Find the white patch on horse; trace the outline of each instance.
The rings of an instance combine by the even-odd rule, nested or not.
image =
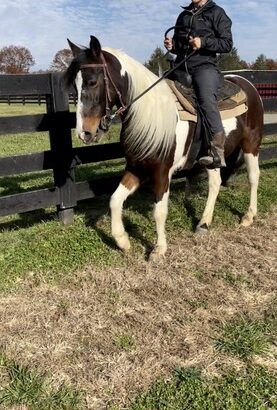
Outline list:
[[[172,175],[175,171],[183,167],[188,156],[184,156],[184,149],[186,142],[188,134],[189,128],[189,124],[187,121],[183,121],[179,120],[176,127],[176,146],[173,165],[170,171]]]
[[[227,138],[231,131],[235,130],[237,127],[237,118],[235,117],[228,119],[222,121],[226,136],[227,136]]]
[[[175,100],[170,89],[165,81],[163,80],[133,104],[132,103],[126,118],[126,127],[124,130],[124,140],[128,148],[138,160],[148,157],[155,156],[159,153],[160,157],[165,157],[174,145],[176,128],[178,118],[176,110]],[[144,66],[121,51],[108,48],[104,49],[114,55],[119,61],[121,65],[121,73],[126,73],[129,81],[129,89],[127,95],[130,97],[127,103],[131,101],[159,79],[159,78]]]
[[[75,83],[77,90],[77,94],[78,100],[77,98],[76,118],[76,131],[79,137],[82,134],[83,130],[83,120],[82,118],[83,104],[81,100],[81,95],[83,80],[81,71],[80,70],[77,74],[75,81]]]

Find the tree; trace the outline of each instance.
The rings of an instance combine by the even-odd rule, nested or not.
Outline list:
[[[264,54],[260,54],[256,59],[255,61],[251,66],[252,69],[255,70],[266,70],[266,56]]]
[[[143,64],[151,71],[157,75],[159,75],[159,69],[160,67],[163,72],[165,71],[169,68],[169,64],[166,58],[166,53],[159,47],[157,47],[154,51],[149,60]]]
[[[35,61],[31,53],[27,48],[19,46],[10,45],[5,47],[0,50],[0,72],[7,74],[17,74],[28,73],[31,66],[35,65]]]
[[[277,60],[269,59],[266,60],[267,70],[277,70]]]
[[[52,63],[51,63],[50,67],[50,71],[56,71],[60,72],[61,71],[65,71],[68,67],[73,57],[72,53],[70,49],[61,49],[56,53]]]
[[[251,68],[254,70],[276,70],[277,68],[277,60],[269,59],[268,60],[264,54],[260,54],[256,59],[254,63],[252,63]]]
[[[233,47],[229,54],[221,54],[218,60],[218,65],[221,71],[227,71],[245,69],[249,68],[249,65],[244,61],[240,59],[237,48]]]

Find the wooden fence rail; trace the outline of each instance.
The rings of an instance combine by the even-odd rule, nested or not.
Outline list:
[[[115,143],[86,147],[72,148],[71,129],[75,127],[75,113],[70,113],[68,96],[62,85],[62,75],[58,73],[50,73],[48,74],[26,75],[0,75],[0,98],[5,95],[16,96],[44,95],[46,103],[46,114],[8,117],[0,117],[0,138],[5,138],[5,135],[32,132],[49,131],[50,150],[36,153],[6,157],[0,157],[0,177],[4,177],[19,174],[53,169],[53,187],[49,188],[10,195],[0,197],[0,216],[5,216],[53,206],[57,207],[58,214],[63,223],[69,223],[73,221],[74,208],[78,201],[108,192],[115,188],[118,182],[118,178],[108,178],[103,184],[103,179],[75,183],[74,168],[80,164],[94,163],[123,157],[123,153],[119,143]],[[265,124],[265,133],[277,133],[277,124]],[[276,149],[272,148],[261,153],[267,157],[277,156]]]

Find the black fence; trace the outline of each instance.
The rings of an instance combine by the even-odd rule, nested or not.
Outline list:
[[[71,223],[73,219],[74,208],[78,201],[94,197],[113,190],[119,182],[118,178],[108,178],[104,182],[102,178],[92,181],[75,182],[75,167],[81,164],[94,163],[124,157],[119,143],[113,143],[88,147],[72,148],[71,129],[75,127],[75,113],[69,113],[69,98],[62,85],[61,74],[55,73],[49,74],[17,75],[0,75],[0,98],[7,95],[12,97],[21,96],[43,96],[46,104],[46,114],[6,117],[0,117],[0,138],[5,138],[5,135],[49,131],[50,150],[36,153],[6,157],[0,157],[0,177],[12,176],[24,173],[48,170],[53,170],[53,187],[10,195],[0,197],[0,216],[4,216],[56,206],[61,220],[65,223]],[[277,124],[266,124],[265,129],[265,134],[271,134],[277,132]],[[276,151],[268,150],[262,154],[265,159],[276,155]]]
[[[114,143],[88,147],[72,148],[71,129],[75,127],[75,113],[70,113],[68,97],[62,86],[61,74],[53,73],[51,74],[25,75],[0,75],[0,96],[7,95],[14,96],[21,95],[44,95],[46,103],[46,114],[6,117],[0,117],[0,139],[9,134],[49,131],[50,147],[49,151],[0,158],[0,177],[8,176],[37,171],[53,169],[53,187],[49,189],[43,189],[0,197],[0,216],[4,216],[52,206],[56,206],[61,219],[65,224],[73,221],[73,210],[79,200],[90,198],[110,190],[117,185],[117,181],[112,179],[104,183],[100,180],[90,183],[86,181],[76,183],[74,169],[77,165],[102,161],[123,157],[119,143]]]

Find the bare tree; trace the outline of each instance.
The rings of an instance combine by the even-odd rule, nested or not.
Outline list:
[[[0,50],[0,72],[7,74],[17,74],[28,73],[31,66],[35,65],[35,61],[31,53],[27,48],[19,46],[10,45],[5,47]]]
[[[65,71],[68,67],[73,57],[72,53],[70,49],[61,49],[56,53],[52,63],[51,62],[50,71],[56,71],[60,72],[61,71]]]

